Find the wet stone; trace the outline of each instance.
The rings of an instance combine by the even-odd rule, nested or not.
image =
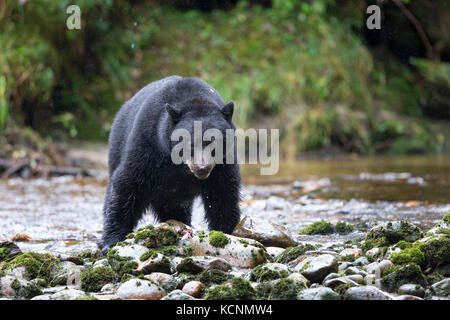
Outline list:
[[[124,283],[119,287],[117,291],[117,295],[123,300],[135,299],[152,300],[159,300],[166,295],[166,292],[161,288],[149,281],[140,279],[130,279]]]
[[[308,257],[298,264],[293,270],[300,273],[312,282],[316,282],[321,283],[328,274],[332,273],[336,273],[338,270],[338,263],[336,257],[328,254],[324,254],[316,257]]]
[[[186,294],[180,290],[173,290],[175,291],[171,291],[168,295],[164,296],[161,300],[196,300],[195,298],[187,294]]]
[[[178,272],[199,273],[205,270],[215,270],[228,271],[231,269],[231,265],[225,260],[221,258],[216,257],[202,256],[195,256],[191,257],[185,258],[182,262],[177,265],[176,269]]]
[[[345,293],[345,297],[350,300],[392,300],[392,297],[388,294],[373,286],[365,286],[361,287],[352,287],[348,289]]]
[[[340,295],[335,292],[329,288],[323,287],[317,287],[319,288],[315,288],[305,289],[301,291],[300,291],[297,297],[298,300],[340,300]]]
[[[183,286],[182,291],[184,293],[189,295],[193,297],[199,297],[204,289],[206,287],[205,286],[202,282],[196,281],[190,281]]]
[[[232,233],[232,235],[243,238],[248,238],[253,239],[261,243],[266,246],[272,246],[285,248],[291,246],[295,245],[295,242],[290,235],[286,228],[280,225],[260,219],[247,216],[246,215],[239,223],[235,228]]]
[[[398,294],[403,295],[410,295],[419,297],[423,298],[425,295],[425,291],[423,287],[419,285],[415,284],[405,284],[401,286],[400,286],[398,290]]]
[[[437,296],[450,297],[450,278],[446,278],[448,279],[444,279],[432,285],[432,289]]]

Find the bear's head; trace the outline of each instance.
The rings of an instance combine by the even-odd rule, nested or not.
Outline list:
[[[170,146],[172,161],[175,164],[181,164],[186,165],[194,176],[199,179],[207,179],[216,164],[226,164],[227,153],[235,152],[235,137],[234,139],[235,127],[232,121],[234,108],[234,104],[231,100],[227,104],[219,105],[214,101],[203,99],[196,99],[179,105],[166,104],[165,108],[170,120],[172,130],[170,135],[171,139]]]

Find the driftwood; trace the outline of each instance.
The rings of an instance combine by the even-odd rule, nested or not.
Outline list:
[[[28,172],[21,175],[30,176],[41,176],[45,177],[58,176],[68,175],[75,176],[81,176],[86,177],[95,175],[94,171],[85,169],[67,166],[58,166],[41,164],[35,159],[8,160],[0,158],[0,168],[1,178],[6,179],[16,175],[20,175],[21,173]]]

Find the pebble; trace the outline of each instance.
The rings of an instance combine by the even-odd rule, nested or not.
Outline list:
[[[119,287],[117,291],[117,295],[123,300],[136,299],[155,300],[159,300],[166,295],[166,292],[161,288],[157,286],[153,283],[149,281],[140,279],[130,279],[124,283]]]

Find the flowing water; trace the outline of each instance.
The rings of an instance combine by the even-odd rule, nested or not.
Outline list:
[[[353,223],[365,223],[369,226],[379,221],[406,219],[428,229],[450,210],[450,156],[381,157],[358,159],[310,160],[281,164],[279,173],[275,176],[259,176],[259,168],[252,166],[242,166],[244,178],[243,200],[241,206],[243,214],[258,217],[283,225],[294,234],[301,228],[315,221],[325,219],[334,222],[342,220]],[[66,176],[47,179],[26,180],[19,178],[0,180],[0,239],[9,239],[17,234],[26,234],[32,238],[32,242],[22,243],[21,247],[34,246],[69,246],[82,244],[86,246],[95,246],[95,241],[101,237],[102,219],[102,209],[107,179],[106,172],[101,171],[97,177],[87,178]],[[193,218],[193,228],[206,228],[200,201],[196,201]],[[150,212],[139,225],[155,223]],[[318,240],[319,236],[314,236],[311,240]],[[355,233],[354,237],[361,234]]]

